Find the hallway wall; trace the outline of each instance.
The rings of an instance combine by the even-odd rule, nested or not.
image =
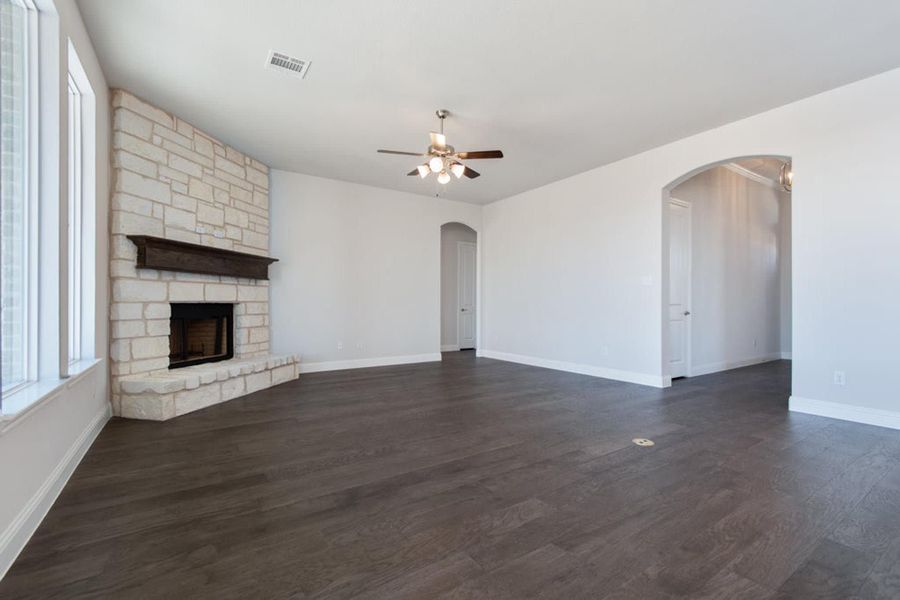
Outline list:
[[[782,248],[790,243],[782,224],[782,202],[788,201],[789,195],[771,185],[752,180],[723,166],[701,172],[672,189],[671,196],[691,204],[692,227],[691,246],[691,374],[699,375],[778,358],[782,356],[782,294],[789,292],[789,279],[785,290],[781,276]]]
[[[442,350],[454,350],[458,348],[458,242],[477,242],[477,233],[467,226],[457,223],[449,223],[441,226],[441,344]]]

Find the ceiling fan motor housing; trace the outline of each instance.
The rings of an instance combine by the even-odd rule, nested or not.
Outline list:
[[[455,149],[451,146],[447,145],[442,149],[437,148],[431,144],[428,148],[426,153],[430,155],[447,156],[455,153]]]

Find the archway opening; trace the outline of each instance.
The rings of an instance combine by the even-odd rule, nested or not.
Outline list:
[[[718,372],[765,362],[792,358],[791,278],[791,193],[785,175],[793,176],[790,158],[782,155],[758,155],[723,160],[691,171],[665,187],[663,193],[662,369],[667,381]]]
[[[477,332],[478,316],[477,269],[477,231],[466,225],[455,221],[441,225],[441,320],[441,352],[450,352],[476,349],[478,340]]]

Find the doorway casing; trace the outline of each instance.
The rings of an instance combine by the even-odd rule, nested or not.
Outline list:
[[[454,220],[441,223],[438,228],[439,234],[439,254],[438,259],[441,263],[440,248],[443,243],[442,229],[446,225],[462,225],[473,231],[475,235],[475,340],[474,348],[477,356],[481,354],[482,342],[482,238],[480,229],[472,224],[461,220]],[[441,351],[451,351],[459,349],[458,344],[453,347],[444,347],[441,333],[443,304],[442,292],[439,285],[438,293],[439,297],[438,308],[438,338]],[[459,252],[454,244],[454,253]],[[456,329],[458,337],[458,324]]]
[[[792,157],[788,154],[780,152],[764,153],[734,156],[709,163],[698,167],[680,176],[662,188],[661,199],[661,229],[662,235],[661,246],[662,258],[661,262],[662,268],[660,280],[660,314],[661,320],[660,343],[660,365],[663,383],[663,387],[670,387],[672,383],[672,376],[670,366],[670,334],[669,330],[670,292],[670,223],[669,225],[671,193],[674,188],[702,172],[737,161],[755,158],[773,158],[785,161],[790,161],[795,171],[797,166]],[[792,268],[790,281],[792,286],[796,280],[796,270]],[[793,201],[790,207],[793,213],[794,207]],[[792,217],[791,225],[793,228],[795,221]]]

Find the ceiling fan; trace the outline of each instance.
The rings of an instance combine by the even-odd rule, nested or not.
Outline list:
[[[443,131],[444,121],[450,114],[448,110],[440,109],[435,112],[440,121],[440,132],[430,132],[430,144],[425,153],[410,152],[379,149],[378,153],[428,157],[426,162],[407,174],[409,176],[419,175],[423,180],[431,173],[436,173],[438,182],[442,184],[448,183],[451,179],[451,172],[456,178],[460,178],[464,175],[469,178],[477,178],[480,174],[462,163],[461,160],[500,158],[504,157],[502,151],[498,150],[457,152],[453,146],[448,145]]]

